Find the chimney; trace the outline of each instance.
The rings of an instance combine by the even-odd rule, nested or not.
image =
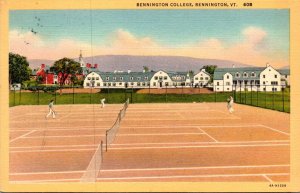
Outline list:
[[[131,70],[128,70],[128,74],[131,73]]]
[[[117,70],[114,70],[114,73],[117,73]]]

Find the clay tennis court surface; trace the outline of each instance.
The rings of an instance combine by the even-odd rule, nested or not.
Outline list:
[[[100,172],[96,174],[98,182],[149,182],[174,182],[178,181],[195,182],[267,182],[289,181],[290,162],[289,157],[290,144],[289,139],[289,114],[265,109],[235,104],[235,110],[234,114],[229,114],[226,108],[226,103],[206,103],[172,104],[130,104],[114,141],[103,154],[103,160]],[[56,119],[44,119],[48,111],[48,106],[19,106],[10,108],[10,181],[16,183],[80,182],[83,175],[86,171],[101,140],[105,141],[105,130],[111,128],[123,104],[108,104],[104,109],[97,105],[56,105],[55,108],[58,114]]]

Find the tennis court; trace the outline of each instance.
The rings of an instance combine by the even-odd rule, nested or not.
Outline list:
[[[250,106],[234,104],[235,112],[231,115],[226,108],[226,103],[166,103],[162,104],[129,104],[125,114],[124,104],[108,104],[104,109],[97,105],[57,105],[55,110],[59,113],[56,119],[49,118],[45,119],[48,110],[46,105],[40,106],[19,106],[10,108],[10,181],[16,183],[73,182],[89,182],[92,177],[94,181],[103,182],[127,182],[131,181],[144,182],[152,181],[154,182],[195,181],[199,182],[212,181],[232,182],[237,181],[264,182],[289,181],[290,162],[289,157],[290,144],[289,139],[289,114]],[[118,116],[122,117],[119,122],[115,120]],[[106,132],[112,127],[112,131]],[[104,145],[100,145],[102,139]],[[108,146],[105,141],[109,141]]]

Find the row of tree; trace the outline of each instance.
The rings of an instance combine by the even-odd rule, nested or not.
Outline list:
[[[32,71],[29,66],[29,64],[26,58],[26,57],[13,53],[9,53],[9,80],[10,84],[18,83],[22,83],[25,81],[30,80],[30,76],[32,72]],[[77,76],[75,75],[82,74],[82,68],[80,67],[80,63],[77,62],[72,59],[67,58],[63,58],[54,62],[53,66],[50,67],[50,71],[55,73],[56,74],[60,74],[59,79],[60,77],[59,83],[60,85],[64,85],[67,79],[70,77],[71,82],[74,82],[73,83],[77,81]],[[41,81],[42,77],[38,77],[36,78],[37,82]],[[50,72],[45,72],[48,73]]]

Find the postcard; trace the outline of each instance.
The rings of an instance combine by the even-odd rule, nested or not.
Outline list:
[[[300,56],[299,41],[299,2],[291,0],[281,1],[271,0],[227,1],[207,0],[167,1],[143,0],[71,0],[65,1],[51,0],[1,0],[1,45],[0,49],[1,61],[1,109],[1,167],[0,190],[4,192],[206,192],[299,192],[300,162],[299,153],[299,90],[298,77]]]

